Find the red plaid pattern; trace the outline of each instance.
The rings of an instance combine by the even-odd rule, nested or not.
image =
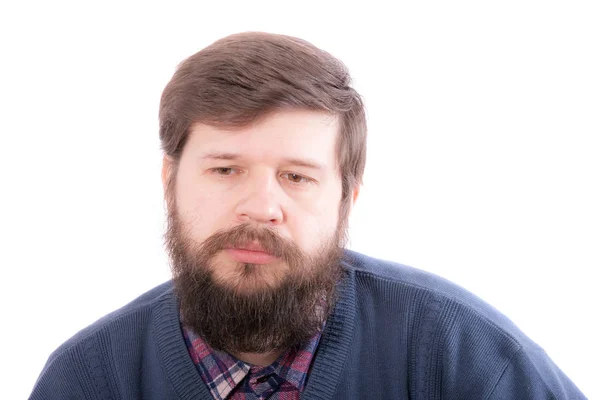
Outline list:
[[[262,399],[283,400],[297,400],[304,387],[314,353],[318,345],[321,335],[320,331],[308,341],[295,348],[291,349],[282,355],[272,364],[265,367],[248,364],[223,351],[212,349],[202,338],[186,327],[182,328],[189,353],[201,376],[215,400],[239,400]]]

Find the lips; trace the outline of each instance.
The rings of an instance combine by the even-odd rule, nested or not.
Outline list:
[[[254,243],[245,244],[245,245],[237,246],[234,248],[245,250],[256,252],[268,253],[260,244],[256,243],[252,242]]]
[[[260,244],[256,243],[251,243],[243,245],[232,248],[225,249],[226,253],[230,255],[234,260],[241,263],[258,264],[268,264],[273,262],[278,259],[273,255],[267,252]]]

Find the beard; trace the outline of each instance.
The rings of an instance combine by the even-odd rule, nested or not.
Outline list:
[[[321,330],[326,320],[333,310],[337,299],[337,285],[344,274],[340,263],[347,236],[346,222],[342,217],[334,234],[313,254],[306,254],[292,241],[282,237],[270,227],[259,228],[247,223],[228,230],[217,231],[203,242],[198,243],[190,239],[174,205],[175,210],[169,210],[168,225],[165,237],[166,246],[170,257],[175,291],[179,301],[180,318],[183,324],[198,334],[213,348],[233,353],[262,353],[286,350],[308,340]],[[277,262],[265,265],[238,263],[221,259],[224,249],[243,245],[256,240],[269,253],[277,257]],[[223,262],[229,263],[227,276],[216,274]]]

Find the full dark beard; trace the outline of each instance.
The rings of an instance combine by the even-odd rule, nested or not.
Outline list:
[[[311,338],[322,326],[332,311],[336,301],[336,287],[342,276],[341,261],[345,228],[339,226],[334,236],[320,247],[315,256],[308,256],[293,242],[280,237],[276,232],[268,228],[257,230],[249,224],[240,225],[230,230],[217,232],[199,245],[189,240],[175,212],[170,212],[165,240],[171,260],[175,290],[178,297],[182,323],[204,338],[211,347],[233,353],[261,353],[286,350]],[[225,248],[246,243],[256,240],[270,253],[280,258],[288,267],[275,285],[259,285],[264,268],[282,268],[281,265],[238,264],[240,277],[237,284],[229,284],[215,280],[213,271],[219,267],[214,257]],[[244,283],[251,283],[252,290],[243,290]]]

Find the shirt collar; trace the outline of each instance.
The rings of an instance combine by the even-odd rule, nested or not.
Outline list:
[[[321,336],[321,330],[307,341],[287,351],[269,366],[263,367],[249,364],[237,359],[227,352],[212,348],[197,334],[187,327],[183,326],[182,329],[189,353],[203,380],[216,400],[223,400],[249,375],[256,378],[273,374],[277,375],[281,380],[286,381],[301,392],[304,388],[314,354]]]

